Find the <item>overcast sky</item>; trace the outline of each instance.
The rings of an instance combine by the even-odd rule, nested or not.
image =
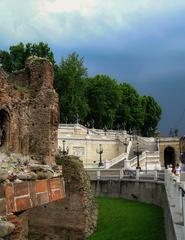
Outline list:
[[[126,81],[133,85],[138,90],[141,95],[149,95],[154,96],[161,106],[163,110],[162,118],[159,127],[162,133],[168,134],[170,128],[180,128],[180,134],[185,134],[185,21],[185,0],[179,0],[97,0],[0,0],[0,17],[1,49],[8,49],[10,45],[22,42],[47,42],[54,52],[57,61],[74,51],[85,58],[85,63],[91,76],[100,73],[107,74],[121,82]]]

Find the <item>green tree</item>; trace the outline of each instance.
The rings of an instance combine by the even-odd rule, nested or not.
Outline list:
[[[40,57],[43,57],[48,58],[54,65],[54,56],[51,50],[48,46],[48,45],[42,42],[38,43],[37,45],[37,43],[31,44],[33,43],[28,43],[25,45],[22,43],[20,43],[16,45],[10,46],[9,51],[6,51],[0,50],[0,62],[1,66],[5,71],[10,72],[24,68],[26,59],[30,56],[33,55]]]
[[[156,128],[160,119],[162,111],[160,106],[158,104],[153,97],[149,96],[145,96],[141,97],[142,104],[145,114],[144,122],[142,127],[141,129],[142,135],[147,136],[153,136],[156,130]]]
[[[117,82],[108,76],[104,75],[98,75],[94,77],[89,79],[87,90],[86,92],[90,111],[86,120],[89,122],[93,119],[95,124],[96,129],[97,128],[102,128],[106,127],[108,128],[112,128],[114,123],[117,106],[119,105],[120,97],[120,91]]]
[[[135,129],[139,130],[143,124],[144,120],[144,112],[142,107],[140,95],[137,92],[134,87],[127,83],[122,83],[121,85],[120,83],[121,96],[121,100],[119,106],[117,110],[116,117],[116,123],[120,125],[120,126],[124,124],[122,123],[125,122],[126,124],[126,128],[127,130],[131,129]]]
[[[87,69],[84,65],[84,59],[79,57],[79,55],[75,53],[70,54],[66,59],[62,59],[61,63],[55,67],[55,78],[54,85],[59,95],[60,103],[61,115],[61,119],[63,122],[66,121],[73,123],[76,121],[77,115],[80,119],[82,123],[88,112],[88,105],[85,97],[85,93],[87,73]]]

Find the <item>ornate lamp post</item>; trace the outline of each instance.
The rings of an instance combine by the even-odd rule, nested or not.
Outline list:
[[[142,151],[139,151],[139,143],[137,142],[136,152],[135,150],[134,153],[137,157],[137,165],[136,169],[140,169],[139,170],[141,169],[139,162],[139,157],[142,153]]]
[[[100,156],[100,158],[98,166],[100,167],[104,165],[102,161],[103,148],[101,144],[99,144],[99,151],[97,148],[96,151]]]
[[[69,151],[69,147],[67,146],[66,148],[65,145],[66,141],[64,140],[62,141],[63,145],[62,150],[60,150],[62,155],[64,156],[68,155]]]

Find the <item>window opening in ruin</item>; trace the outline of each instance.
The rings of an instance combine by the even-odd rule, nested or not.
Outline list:
[[[8,142],[9,130],[9,114],[4,110],[0,110],[0,147],[7,146]]]
[[[176,161],[175,156],[175,152],[174,148],[170,147],[166,147],[168,148],[165,148],[164,153],[164,160],[165,168],[166,168],[170,165],[174,165]]]

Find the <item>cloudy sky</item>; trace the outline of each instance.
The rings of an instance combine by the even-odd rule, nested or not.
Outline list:
[[[141,95],[150,95],[154,96],[161,106],[163,110],[162,118],[159,127],[162,133],[168,134],[170,128],[180,128],[180,134],[185,134],[185,13],[185,0],[179,0],[98,0],[0,0],[0,17],[1,49],[7,49],[12,44],[16,44],[20,42],[47,42],[54,52],[57,61],[74,51],[85,58],[85,63],[89,71],[89,75],[94,75],[100,73],[108,74],[120,82],[126,81],[133,85],[138,90]]]

